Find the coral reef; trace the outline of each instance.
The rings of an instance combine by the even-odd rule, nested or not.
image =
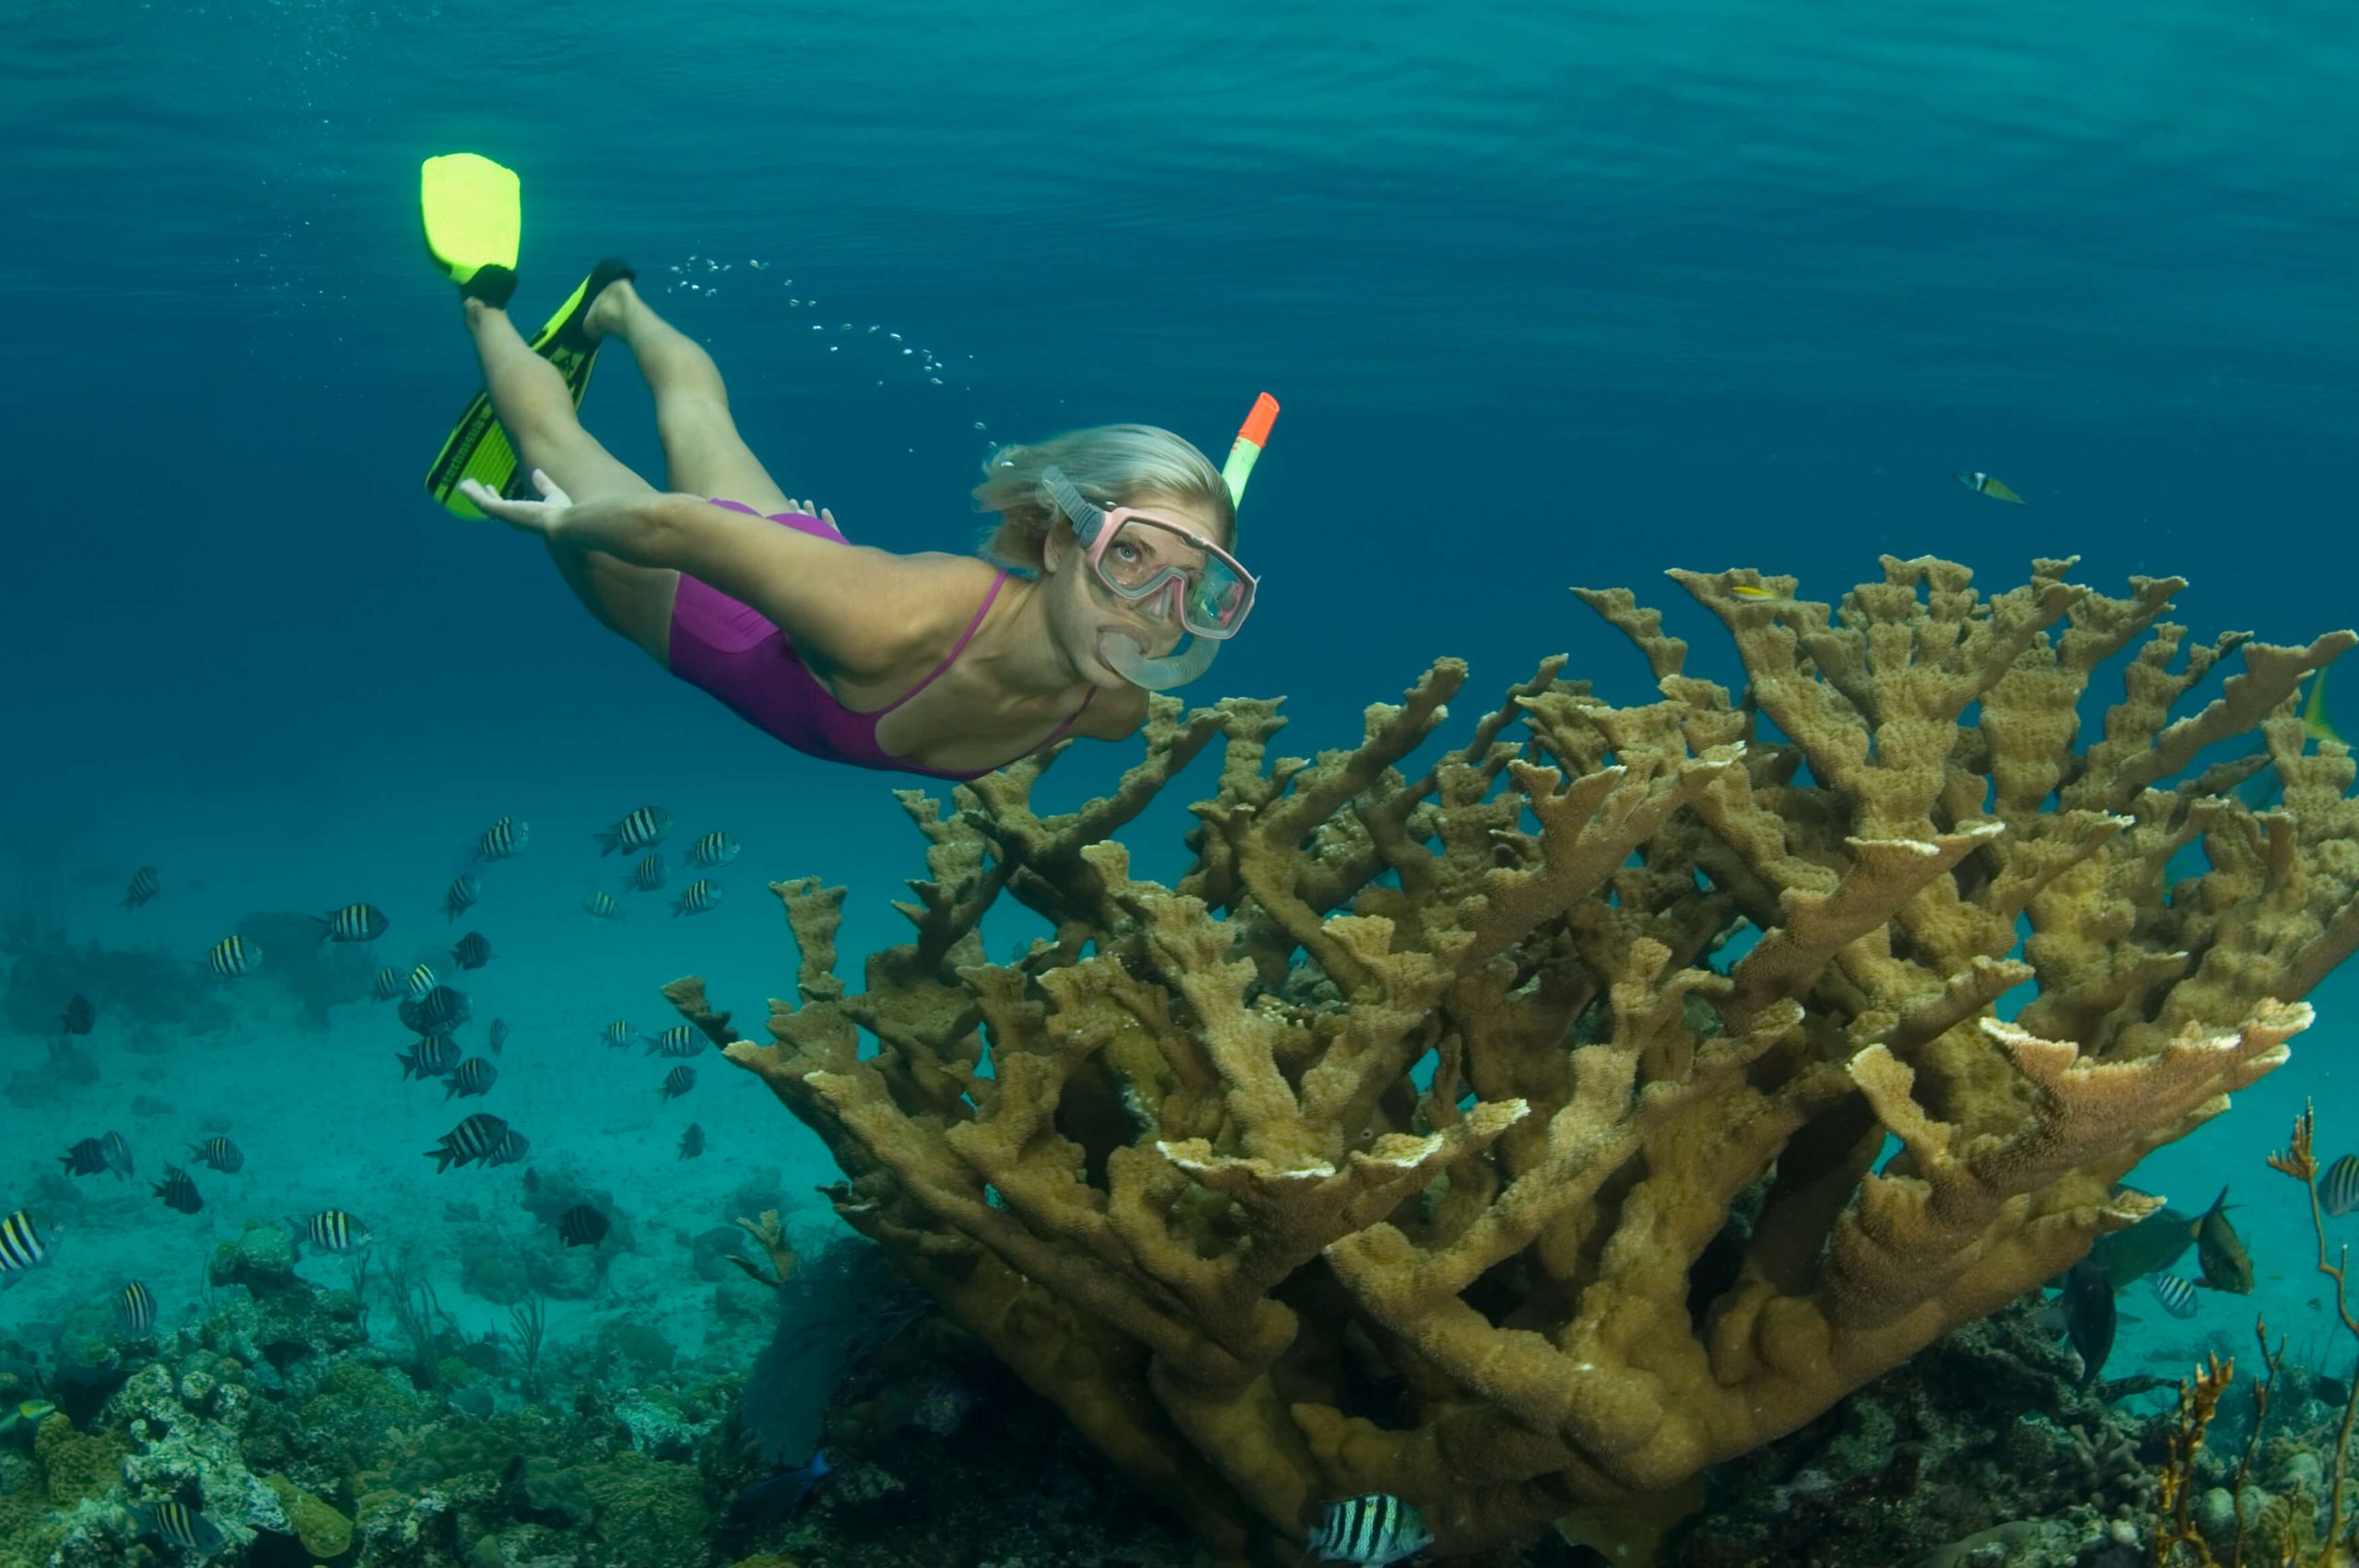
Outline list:
[[[1700,1472],[1792,1432],[1943,1335],[2009,1303],[2156,1205],[2116,1179],[2279,1063],[2311,1014],[2300,999],[2359,942],[2359,817],[2343,746],[2306,755],[2297,688],[2359,637],[2279,649],[2231,633],[2202,643],[2163,617],[2181,579],[2137,578],[2120,598],[2066,581],[2071,561],[2037,561],[2028,583],[1986,598],[1954,564],[1893,559],[1833,608],[1754,572],[1671,575],[1730,631],[1746,679],[1741,693],[1686,672],[1687,649],[1626,591],[1577,591],[1648,661],[1659,700],[1618,708],[1548,662],[1421,774],[1400,766],[1438,732],[1466,673],[1442,660],[1395,705],[1370,708],[1362,743],[1309,758],[1273,755],[1274,703],[1154,704],[1144,756],[1107,796],[1046,817],[1030,802],[1044,758],[905,804],[931,843],[908,943],[869,955],[860,995],[835,975],[841,889],[776,883],[802,954],[793,998],[772,1005],[767,1043],[738,1040],[693,978],[667,989],[676,1005],[821,1135],[846,1176],[835,1206],[1129,1476],[1230,1555],[1291,1562],[1323,1502],[1381,1490],[1417,1504],[1450,1553],[1516,1537],[1581,1506],[1652,1510]],[[1135,878],[1116,834],[1215,742],[1219,773],[1174,886]],[[1009,964],[987,961],[978,926],[1003,894],[1050,931]],[[2089,735],[2080,715],[2097,671],[2118,660],[2124,692]],[[2255,813],[2232,790],[2262,767],[2283,781],[2283,808]],[[2259,731],[2253,756],[2204,766],[2220,744]]]

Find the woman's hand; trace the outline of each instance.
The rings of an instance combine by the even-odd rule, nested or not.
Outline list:
[[[790,509],[804,515],[816,517],[832,528],[837,526],[831,511],[818,508],[815,502],[804,500],[792,500]]]
[[[543,500],[506,500],[476,479],[463,480],[459,492],[489,517],[546,537],[554,533],[573,504],[570,497],[537,467],[530,474]]]

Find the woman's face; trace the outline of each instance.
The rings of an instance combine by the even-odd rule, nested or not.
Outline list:
[[[1116,594],[1097,581],[1071,523],[1061,521],[1044,542],[1044,582],[1049,625],[1058,645],[1090,685],[1118,690],[1130,683],[1104,662],[1097,651],[1099,638],[1108,631],[1126,632],[1148,658],[1165,656],[1179,643],[1181,633],[1177,624]],[[1223,537],[1218,521],[1186,504],[1159,497],[1145,497],[1128,504],[1187,526],[1209,538]],[[1153,603],[1168,606],[1168,595],[1156,595]]]

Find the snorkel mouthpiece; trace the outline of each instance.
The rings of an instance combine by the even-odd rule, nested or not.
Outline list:
[[[1101,661],[1130,683],[1155,693],[1167,691],[1194,680],[1209,670],[1220,648],[1215,639],[1190,636],[1184,652],[1151,659],[1135,638],[1121,630],[1109,629],[1100,633],[1096,649]]]

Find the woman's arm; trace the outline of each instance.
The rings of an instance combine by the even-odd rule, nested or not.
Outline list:
[[[933,572],[928,566],[882,550],[824,539],[691,495],[648,492],[575,502],[534,471],[546,501],[509,501],[470,489],[469,497],[488,514],[543,535],[554,544],[603,553],[633,566],[683,572],[755,608],[827,666],[851,675],[889,673],[933,633]]]

